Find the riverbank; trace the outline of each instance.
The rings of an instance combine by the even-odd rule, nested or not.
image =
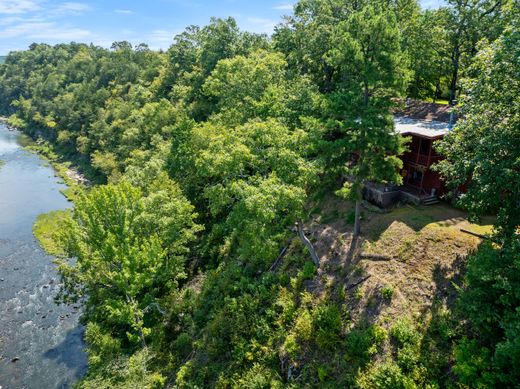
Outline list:
[[[86,371],[86,356],[83,350],[83,327],[78,323],[81,312],[80,305],[58,305],[53,301],[60,288],[60,278],[53,263],[53,258],[45,254],[34,238],[32,228],[37,215],[70,208],[70,203],[59,193],[67,188],[47,163],[36,155],[23,150],[21,134],[0,124],[0,157],[5,163],[0,173],[0,313],[0,385],[6,388],[46,388],[71,387]]]
[[[19,140],[22,147],[27,150],[36,154],[51,165],[57,176],[61,178],[67,187],[62,193],[69,201],[73,201],[83,190],[90,187],[92,183],[72,161],[67,161],[56,149],[56,147],[37,133],[32,137],[26,133],[23,129],[16,128],[16,121],[13,117],[9,118],[0,116],[0,123],[11,131],[18,131],[24,137]]]
[[[69,161],[64,161],[52,144],[40,137],[34,139],[22,131],[9,124],[9,118],[4,117],[0,117],[0,124],[3,124],[10,131],[16,131],[20,133],[18,140],[23,149],[35,154],[51,166],[55,176],[60,178],[65,186],[58,191],[70,202],[73,202],[83,191],[91,186],[91,182]],[[48,255],[57,256],[61,255],[61,250],[57,247],[53,239],[54,235],[70,210],[56,210],[38,215],[32,227],[33,234],[40,246]]]
[[[91,186],[91,182],[69,161],[65,161],[55,152],[54,148],[50,143],[45,141],[40,138],[36,140],[29,138],[31,141],[24,145],[25,149],[37,154],[51,165],[57,176],[61,178],[67,187],[66,189],[61,192],[69,201],[73,202],[76,197],[85,189]]]
[[[63,161],[55,151],[53,146],[40,138],[37,140],[32,140],[24,145],[24,149],[33,152],[50,164],[54,171],[56,176],[62,179],[62,182],[67,186],[59,192],[70,202],[74,202],[81,193],[91,186],[91,182],[74,167],[70,161]],[[33,233],[43,250],[49,255],[58,256],[62,254],[61,250],[56,246],[54,238],[55,233],[60,230],[61,224],[71,210],[58,210],[47,213],[43,213],[38,216],[33,226]]]

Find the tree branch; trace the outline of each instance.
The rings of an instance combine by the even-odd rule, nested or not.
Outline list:
[[[304,231],[303,230],[303,224],[301,220],[299,220],[296,224],[298,232],[300,239],[304,244],[307,248],[315,265],[319,268],[320,263],[319,258],[315,249],[313,245],[310,241],[305,235]]]

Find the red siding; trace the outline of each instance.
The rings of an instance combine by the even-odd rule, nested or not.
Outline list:
[[[405,153],[402,157],[404,164],[403,169],[407,175],[405,177],[403,173],[404,182],[417,187],[421,187],[421,180],[416,178],[414,181],[413,173],[414,169],[423,170],[422,189],[429,195],[434,187],[437,194],[440,195],[444,194],[446,190],[444,183],[438,173],[431,170],[431,166],[442,159],[434,150],[432,145],[430,155],[430,146],[435,140],[420,137],[416,135],[412,135],[412,140],[408,145],[409,151]],[[423,168],[418,168],[417,164],[423,166]]]

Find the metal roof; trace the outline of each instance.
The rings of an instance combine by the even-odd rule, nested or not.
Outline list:
[[[433,139],[441,137],[448,133],[450,131],[448,123],[431,120],[414,119],[407,117],[398,116],[394,117],[395,131],[403,135],[417,135]]]

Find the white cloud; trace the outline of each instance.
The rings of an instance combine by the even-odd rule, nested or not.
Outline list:
[[[115,13],[124,14],[134,14],[135,12],[131,10],[125,9],[118,9],[114,10]]]
[[[45,40],[56,41],[72,41],[83,40],[92,36],[90,31],[73,27],[59,25],[59,26],[51,22],[27,22],[8,27],[0,31],[0,38],[11,38],[22,37],[28,39],[33,39],[41,41]]]
[[[23,19],[19,17],[3,17],[5,18],[0,18],[0,26],[12,24],[16,22],[22,21]]]
[[[92,8],[88,5],[83,3],[73,2],[66,2],[57,6],[53,11],[54,14],[59,14],[57,15],[66,14],[79,14],[90,11]]]
[[[174,37],[182,31],[176,30],[165,30],[159,29],[153,31],[148,35],[144,41],[144,43],[147,43],[151,49],[166,49],[173,44]]]
[[[34,0],[0,0],[0,14],[19,14],[31,12],[36,11],[41,9],[38,1]]]
[[[241,23],[243,28],[248,31],[260,33],[265,33],[269,34],[273,33],[274,29],[278,22],[274,20],[270,19],[253,17],[248,17],[243,21],[246,23]]]
[[[281,4],[276,6],[272,8],[274,9],[277,10],[293,10],[294,5],[292,4]]]

